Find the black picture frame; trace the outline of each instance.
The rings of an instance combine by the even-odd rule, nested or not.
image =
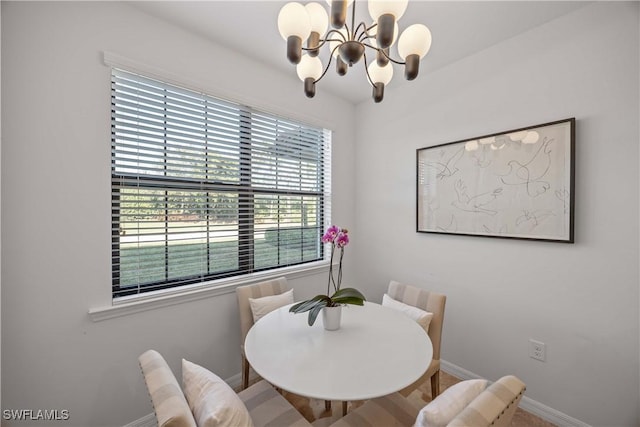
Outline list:
[[[574,244],[575,174],[575,117],[552,122],[416,149],[416,232],[550,241]]]

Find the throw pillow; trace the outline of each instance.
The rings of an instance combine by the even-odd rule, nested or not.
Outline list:
[[[222,427],[253,426],[252,420],[246,407],[242,401],[226,382],[216,375],[205,368],[183,359],[182,364],[182,372],[183,390],[195,419],[198,427]]]
[[[249,298],[249,301],[253,317],[254,323],[273,310],[294,302],[293,293],[293,289],[277,295],[269,296],[258,298]]]
[[[487,380],[480,379],[468,380],[457,383],[448,388],[435,399],[424,407],[419,413],[415,423],[413,427],[444,427],[448,424],[473,400],[487,387]]]
[[[395,309],[403,313],[415,321],[422,326],[427,333],[431,321],[433,317],[433,313],[425,311],[416,307],[409,305],[391,298],[387,293],[383,295],[382,305],[390,308]]]

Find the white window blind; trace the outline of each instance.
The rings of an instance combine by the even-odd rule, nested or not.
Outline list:
[[[205,282],[216,279],[321,260],[324,254],[320,239],[329,210],[330,192],[330,131],[314,127],[121,70],[112,69],[112,285],[114,298],[166,288]]]

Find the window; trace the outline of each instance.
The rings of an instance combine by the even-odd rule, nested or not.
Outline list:
[[[324,254],[320,238],[328,210],[330,183],[330,131],[317,128],[138,75],[114,69],[112,73],[112,288],[114,297],[136,294],[321,260]]]

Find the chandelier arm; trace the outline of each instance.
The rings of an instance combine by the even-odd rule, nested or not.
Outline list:
[[[359,31],[362,31],[358,37],[358,41],[361,41],[362,36],[365,35],[368,37],[366,25],[364,22],[360,22],[354,31],[354,37],[355,39],[355,35],[358,34]]]
[[[381,53],[388,59],[392,62],[399,65],[404,65],[407,63],[402,61],[401,61],[393,59],[393,58],[386,54],[386,52],[382,49],[373,46],[367,43],[362,43],[363,45]]]
[[[375,84],[371,78],[369,74],[367,61],[366,52],[363,54],[364,64],[365,65],[364,67],[367,78],[369,81],[371,85],[375,87]]]
[[[331,64],[332,60],[334,56],[334,52],[339,48],[339,45],[332,50],[329,57],[329,61],[324,69],[324,70],[319,78],[313,82],[315,83],[319,82],[325,75],[327,72]]]
[[[324,38],[328,40],[327,38],[330,34],[335,33],[339,35],[342,39],[343,42],[349,41],[345,38],[344,34],[336,29],[332,29],[328,31]],[[338,40],[332,39],[334,40],[332,41],[340,41]]]
[[[352,35],[349,29],[349,27],[345,22],[344,27],[344,28],[347,34],[346,40],[344,41],[350,41],[352,37]]]
[[[320,39],[318,46],[314,47],[306,47],[302,46],[301,49],[304,51],[310,51],[314,50],[319,49],[325,45],[328,42],[336,41],[337,42],[342,42],[341,40],[333,39]]]
[[[302,50],[306,51],[310,51],[314,50],[319,49],[324,46],[327,42],[333,42],[331,41],[342,43],[346,42],[348,40],[345,40],[343,34],[338,31],[334,29],[333,29],[329,31],[328,31],[324,38],[319,40],[320,43],[315,47],[302,47]],[[332,34],[333,33],[338,34],[341,38],[343,40],[331,38],[328,38],[330,34]]]
[[[375,21],[370,27],[366,27],[361,34],[358,41],[362,42],[362,40],[361,40],[363,36],[367,36],[364,38],[375,38],[369,34],[369,31],[376,27],[377,27],[377,23]],[[365,25],[363,21],[361,24],[361,25]]]

